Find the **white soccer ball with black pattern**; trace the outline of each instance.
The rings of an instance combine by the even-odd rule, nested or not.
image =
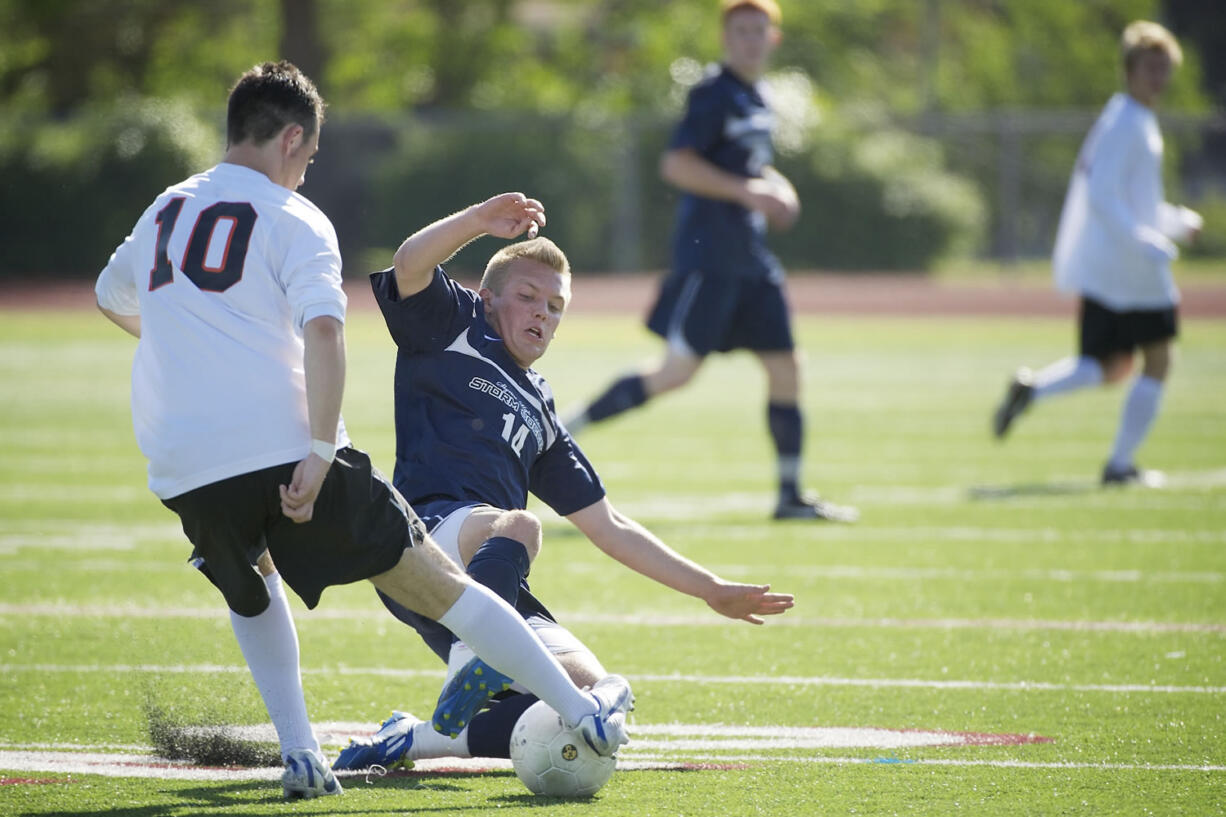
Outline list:
[[[577,731],[566,728],[557,712],[541,700],[526,710],[516,723],[510,739],[510,755],[516,774],[529,790],[538,795],[561,797],[585,797],[594,794],[609,780],[615,768],[616,758],[601,756],[594,751]]]

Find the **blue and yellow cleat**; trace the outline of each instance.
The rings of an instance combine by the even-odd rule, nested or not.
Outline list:
[[[410,768],[413,762],[403,759],[413,744],[412,729],[420,720],[404,712],[393,711],[392,715],[382,723],[381,727],[372,737],[359,740],[351,739],[349,744],[338,756],[331,769],[338,771],[347,771],[365,769],[377,765],[390,770],[402,765]]]
[[[441,693],[431,721],[434,729],[441,734],[456,738],[468,724],[472,717],[484,707],[491,697],[512,687],[513,679],[497,671],[477,657],[473,657],[452,678]]]

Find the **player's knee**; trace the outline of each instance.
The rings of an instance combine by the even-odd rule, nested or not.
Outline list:
[[[534,561],[539,553],[542,545],[542,526],[540,520],[531,512],[524,510],[512,510],[503,514],[492,527],[492,535],[510,538],[522,544],[527,552],[530,561]]]
[[[1104,383],[1113,383],[1121,381],[1129,375],[1133,367],[1133,356],[1129,354],[1119,354],[1109,356],[1100,360],[1102,368]]]

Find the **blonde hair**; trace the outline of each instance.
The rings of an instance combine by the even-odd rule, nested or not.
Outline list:
[[[491,290],[496,294],[500,293],[505,283],[508,268],[513,261],[520,258],[526,258],[543,264],[555,270],[563,276],[564,281],[568,283],[571,273],[568,259],[562,250],[548,238],[541,236],[536,238],[504,246],[491,257],[482,276],[480,286]]]
[[[766,13],[771,23],[778,27],[781,23],[781,12],[780,8],[775,0],[721,0],[721,11],[722,19],[726,20],[731,13],[742,8],[751,8]]]
[[[1162,25],[1151,21],[1140,20],[1130,23],[1125,29],[1121,38],[1121,52],[1126,73],[1131,72],[1141,54],[1152,51],[1160,51],[1165,53],[1176,67],[1182,63],[1182,51],[1174,35]]]

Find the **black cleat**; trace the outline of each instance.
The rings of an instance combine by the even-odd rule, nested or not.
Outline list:
[[[1123,485],[1138,485],[1143,487],[1158,488],[1164,486],[1167,478],[1162,471],[1139,469],[1134,465],[1124,467],[1114,466],[1109,462],[1103,469],[1101,480],[1102,486]]]
[[[814,495],[802,495],[791,499],[781,500],[774,510],[773,516],[774,520],[787,520],[810,519],[849,523],[858,521],[860,514],[857,508],[850,506],[838,505],[826,501]]]
[[[1032,374],[1029,369],[1021,368],[1015,375],[1008,385],[1005,395],[993,416],[993,433],[999,440],[1005,436],[1014,420],[1024,412],[1033,400],[1034,388],[1032,381]]]

